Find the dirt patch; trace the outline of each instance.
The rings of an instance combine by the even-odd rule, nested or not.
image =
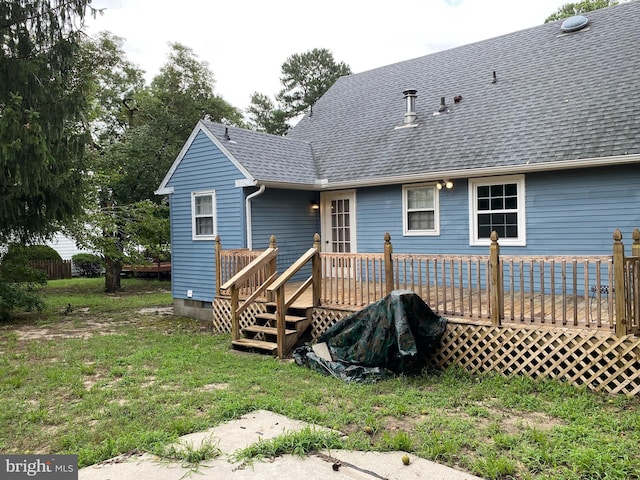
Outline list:
[[[45,339],[66,338],[80,338],[85,339],[95,335],[108,335],[116,333],[118,328],[126,324],[134,323],[134,321],[125,322],[119,321],[115,323],[107,321],[83,321],[81,325],[76,321],[69,320],[53,324],[43,325],[22,325],[14,327],[13,330],[18,341],[25,341]]]
[[[145,315],[147,314],[166,315],[173,315],[174,313],[173,306],[169,306],[167,307],[152,307],[144,308],[137,310],[137,313]]]
[[[559,420],[539,412],[523,412],[517,417],[504,417],[501,422],[502,429],[509,434],[516,434],[527,428],[534,428],[541,431],[548,431],[557,426],[563,425],[563,422]]]
[[[225,383],[215,383],[211,384],[205,385],[200,388],[200,390],[205,391],[225,390],[228,389],[229,385]]]

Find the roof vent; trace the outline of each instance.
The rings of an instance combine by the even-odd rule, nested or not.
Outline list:
[[[415,122],[417,118],[416,110],[416,106],[417,90],[413,89],[409,89],[402,92],[406,102],[406,111],[404,115],[404,124],[411,124]]]
[[[564,20],[560,28],[562,32],[572,32],[577,31],[587,26],[588,22],[589,22],[588,18],[582,15],[576,15],[568,18]]]

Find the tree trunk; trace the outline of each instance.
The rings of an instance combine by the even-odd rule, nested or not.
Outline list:
[[[117,292],[121,290],[121,279],[122,263],[121,261],[105,257],[105,292],[109,293],[113,293]]]

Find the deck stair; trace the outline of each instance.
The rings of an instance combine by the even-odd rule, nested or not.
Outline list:
[[[256,352],[273,355],[277,355],[278,346],[277,337],[276,316],[275,312],[276,306],[272,303],[267,303],[267,313],[256,314],[255,319],[255,324],[241,329],[241,333],[243,337],[232,341],[232,347],[236,350]],[[310,314],[309,309],[302,307],[292,307],[287,310],[285,317],[285,339],[284,344],[287,352],[291,352],[298,342],[304,335],[311,323]]]

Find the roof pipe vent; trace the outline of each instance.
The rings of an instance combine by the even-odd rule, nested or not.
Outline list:
[[[441,113],[443,113],[447,111],[447,107],[445,101],[445,97],[441,97],[441,99],[440,106],[438,111]]]
[[[413,89],[409,89],[402,92],[406,102],[406,111],[404,115],[404,124],[411,124],[415,122],[417,118],[416,110],[416,106],[417,90]]]

